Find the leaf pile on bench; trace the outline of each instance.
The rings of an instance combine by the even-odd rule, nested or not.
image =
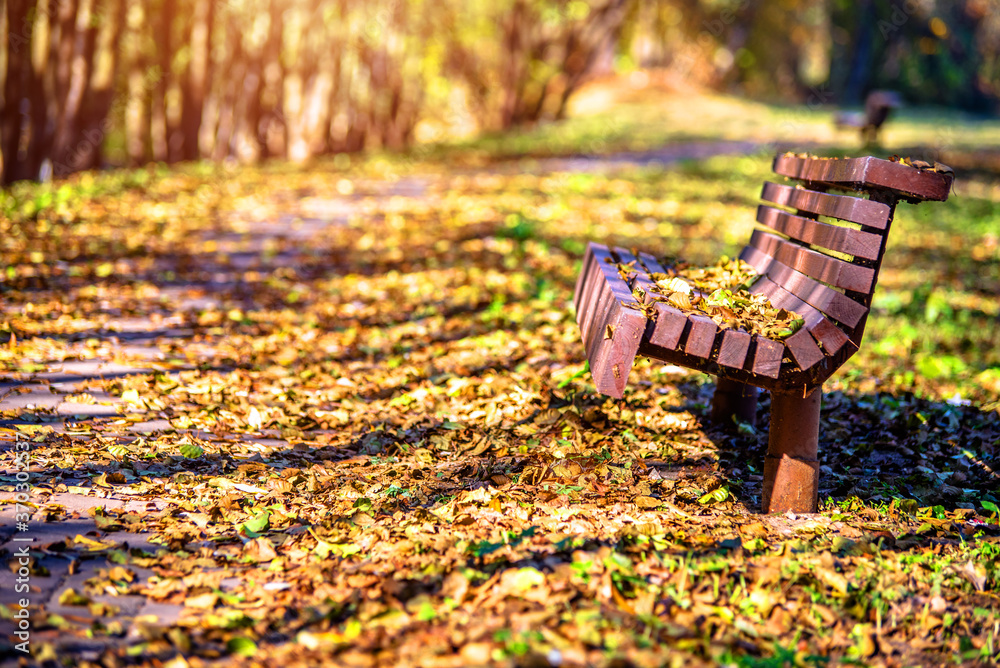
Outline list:
[[[645,293],[641,287],[633,289],[633,294],[640,303],[646,302],[646,293],[652,297],[642,308],[649,319],[655,318],[655,302],[666,303],[685,314],[708,316],[721,329],[732,328],[743,332],[776,340],[784,339],[798,331],[804,323],[804,318],[794,311],[774,306],[764,294],[750,292],[761,275],[751,266],[742,260],[723,256],[716,264],[708,267],[692,267],[686,263],[666,264],[667,274],[650,274],[653,283]],[[619,264],[619,273],[625,275],[634,270],[632,266]]]

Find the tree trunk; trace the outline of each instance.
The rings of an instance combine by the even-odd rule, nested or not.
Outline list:
[[[50,60],[45,67],[53,72],[53,95],[48,112],[44,131],[38,134],[40,141],[30,152],[29,160],[34,172],[34,161],[40,166],[43,160],[52,156],[57,141],[63,141],[64,129],[73,111],[68,105],[75,61],[74,55],[77,39],[77,19],[80,12],[80,0],[50,0],[50,5],[54,4],[56,8],[55,30],[50,38]],[[58,168],[62,171],[61,163]]]
[[[163,73],[149,67],[150,62],[144,51],[144,40],[150,18],[148,7],[140,5],[141,10],[129,17],[129,38],[126,42],[130,48],[127,102],[125,118],[126,134],[126,149],[130,165],[137,167],[151,158],[151,123],[150,118],[151,100],[151,92],[162,78]]]
[[[266,158],[275,153],[287,157],[288,139],[287,131],[288,127],[284,113],[284,97],[282,87],[282,82],[287,74],[281,58],[283,43],[284,19],[284,8],[279,0],[271,0],[269,13],[270,25],[267,39],[262,57],[263,70],[262,75],[262,95],[269,89],[273,94],[273,102],[265,107],[261,105],[262,115],[255,129],[261,149],[261,157]],[[279,130],[283,138],[279,154],[269,142],[270,126],[280,126]],[[268,77],[269,63],[274,63],[279,74],[277,77]]]
[[[167,116],[167,93],[172,79],[171,66],[174,51],[172,33],[176,11],[176,0],[163,0],[162,12],[157,21],[156,36],[160,38],[157,42],[158,60],[160,75],[152,94],[149,117],[153,160],[166,162],[170,160],[169,140],[170,136],[169,120]]]
[[[81,120],[81,133],[86,142],[85,146],[89,152],[77,155],[81,169],[99,168],[103,161],[103,150],[104,142],[115,120],[113,111],[115,100],[115,86],[118,76],[122,38],[126,18],[127,0],[103,0],[101,15],[107,20],[102,22],[104,30],[96,50],[96,54],[106,54],[108,61],[107,71],[102,74],[103,78],[94,81],[90,96],[85,102]]]
[[[196,0],[190,43],[191,57],[186,72],[183,89],[180,130],[182,138],[180,151],[182,159],[189,160],[197,159],[200,155],[198,140],[200,132],[205,101],[206,88],[211,78],[211,57],[210,48],[215,9],[215,3],[211,0]]]
[[[82,0],[78,11],[75,29],[74,47],[69,84],[59,122],[56,128],[52,152],[55,176],[63,176],[85,166],[77,162],[82,152],[86,152],[86,143],[103,142],[103,137],[84,138],[80,133],[80,115],[85,95],[91,92],[89,90],[97,33],[95,22],[91,20],[94,0]]]
[[[22,156],[19,167],[20,178],[38,179],[44,158],[49,154],[54,126],[55,110],[50,96],[55,90],[55,70],[50,59],[47,63],[43,61],[40,71],[35,62],[26,69],[26,78],[23,83],[29,103],[29,111],[22,130],[22,142],[26,142],[21,150]],[[44,43],[32,46],[32,51],[53,56],[56,39],[53,35],[53,5],[56,0],[50,0],[45,6],[38,4],[36,10],[36,22],[44,12],[47,29],[44,33],[36,30],[33,39],[44,36]]]
[[[0,112],[0,154],[3,160],[2,172],[0,172],[0,185],[6,185],[18,179],[27,177],[20,170],[19,156],[24,118],[22,109],[33,73],[31,61],[31,24],[29,18],[35,7],[34,0],[7,0],[6,5],[7,28],[10,39],[7,44],[7,56],[3,95],[3,106]]]

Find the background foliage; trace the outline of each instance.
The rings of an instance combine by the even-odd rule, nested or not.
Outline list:
[[[637,68],[661,68],[681,81],[739,91],[761,98],[814,104],[855,103],[872,87],[896,87],[910,100],[988,112],[995,107],[998,82],[997,0],[932,1],[838,0],[775,3],[756,0],[504,0],[497,2],[392,0],[4,0],[1,30],[8,36],[0,50],[2,183],[55,176],[112,162],[134,164],[200,158],[254,160],[276,155],[302,161],[313,156],[381,147],[399,150],[421,142],[563,118],[571,95],[589,77]]]

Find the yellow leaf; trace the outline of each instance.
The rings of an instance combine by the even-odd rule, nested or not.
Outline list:
[[[114,545],[114,543],[108,544],[91,539],[84,535],[78,534],[73,540],[74,543],[82,546],[88,550],[94,552],[108,549]]]
[[[218,600],[218,596],[212,592],[206,592],[202,594],[185,598],[184,603],[186,607],[201,609],[213,609]]]
[[[833,590],[833,594],[842,596],[846,595],[848,591],[848,580],[844,575],[832,569],[820,567],[815,570],[815,574],[818,580]]]
[[[263,424],[263,420],[259,410],[255,407],[251,407],[247,419],[247,426],[256,431],[260,430]]]
[[[513,573],[508,572],[504,574],[502,581],[509,586],[510,590],[514,592],[521,592],[545,583],[545,575],[536,569],[531,567],[526,567],[517,570]]]
[[[635,504],[640,508],[645,509],[656,508],[662,505],[660,500],[649,496],[637,496],[635,499]]]
[[[122,393],[121,398],[124,402],[128,403],[140,408],[145,408],[145,404],[135,389],[128,389]]]
[[[675,307],[686,310],[692,308],[691,300],[689,295],[681,292],[674,292],[668,298],[668,302]]]

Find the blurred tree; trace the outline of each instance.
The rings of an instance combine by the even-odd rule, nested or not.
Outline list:
[[[601,56],[614,48],[630,6],[627,0],[588,3],[583,0],[513,0],[491,4],[457,3],[448,8],[446,26],[449,71],[462,78],[468,86],[473,105],[484,127],[504,129],[545,119],[563,118],[569,97],[595,68]]]
[[[925,0],[900,3],[890,0],[501,0],[488,3],[466,0],[5,0],[3,18],[8,38],[0,48],[0,185],[22,178],[46,178],[101,165],[110,137],[131,164],[204,158],[254,160],[277,156],[303,161],[317,155],[375,148],[406,149],[420,132],[424,140],[445,135],[449,127],[503,129],[564,117],[569,97],[590,77],[613,68],[655,67],[670,70],[689,83],[738,91],[756,97],[805,102],[858,102],[872,88],[895,89],[911,102],[946,104],[974,110],[992,110],[1000,93],[1000,0]]]
[[[9,37],[6,43],[3,93],[4,92],[2,117],[0,117],[0,150],[3,160],[3,182],[7,183],[20,178],[33,178],[37,176],[25,168],[25,156],[22,152],[23,137],[37,136],[38,130],[32,131],[33,116],[30,112],[29,102],[26,97],[27,92],[41,89],[31,57],[31,36],[34,30],[35,0],[6,0],[6,33]]]
[[[994,0],[937,1],[896,4],[887,0],[865,0],[858,9],[857,3],[837,0],[831,14],[836,33],[833,50],[833,62],[838,63],[831,75],[831,86],[845,102],[858,103],[870,89],[889,88],[897,90],[911,103],[947,105],[977,111],[995,111],[996,97],[996,75],[989,66],[1000,52],[1000,43],[988,37],[990,28],[986,18],[1000,13],[1000,4]]]

